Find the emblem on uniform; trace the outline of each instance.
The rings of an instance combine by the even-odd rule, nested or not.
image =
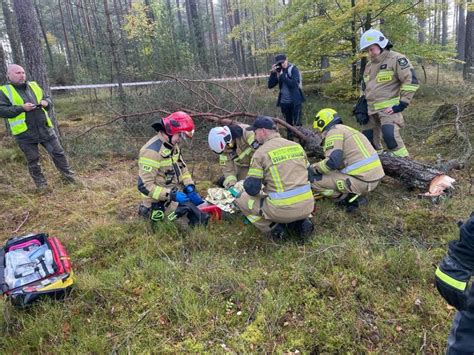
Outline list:
[[[161,155],[164,157],[169,156],[171,154],[171,150],[166,148],[162,150]]]
[[[147,172],[151,172],[152,171],[152,167],[148,165],[142,165],[142,169]]]
[[[387,64],[382,64],[380,67],[380,69],[386,69],[387,68]]]
[[[260,144],[259,142],[255,140],[255,142],[254,140],[251,144],[251,146],[253,149],[257,149],[258,148]]]
[[[408,65],[408,61],[405,57],[403,58],[398,59],[398,62],[401,67],[404,67]]]

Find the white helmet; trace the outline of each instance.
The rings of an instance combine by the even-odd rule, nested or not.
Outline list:
[[[227,144],[231,142],[232,138],[231,132],[228,126],[221,127],[215,127],[210,130],[208,137],[208,143],[211,150],[218,154],[222,153],[227,145]]]
[[[368,30],[362,34],[360,41],[360,51],[362,51],[366,49],[371,45],[376,44],[380,46],[380,48],[384,49],[387,45],[389,41],[388,40],[383,34],[381,31],[374,29],[370,29]]]

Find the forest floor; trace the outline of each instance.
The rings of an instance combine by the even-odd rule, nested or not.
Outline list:
[[[416,191],[409,191],[388,176],[369,197],[370,204],[354,214],[346,214],[328,201],[316,201],[317,209],[313,219],[316,227],[314,234],[304,242],[293,240],[277,243],[267,239],[252,227],[245,226],[239,216],[213,224],[207,229],[194,229],[187,234],[179,233],[173,225],[161,224],[154,230],[135,215],[140,198],[136,188],[138,148],[153,134],[149,129],[124,135],[120,123],[97,129],[94,134],[73,138],[93,124],[114,115],[99,107],[92,111],[88,97],[58,95],[55,101],[64,143],[84,187],[64,184],[44,153],[43,166],[53,191],[42,195],[35,193],[22,155],[11,138],[1,131],[0,150],[0,240],[32,232],[46,232],[61,239],[70,253],[75,273],[75,289],[64,302],[45,301],[27,310],[18,310],[0,299],[0,347],[4,353],[30,353],[181,352],[389,353],[443,353],[454,311],[437,293],[433,283],[435,266],[445,254],[447,242],[458,235],[456,222],[469,216],[474,205],[471,176],[468,169],[450,172],[457,182],[454,194],[436,204],[419,198]],[[432,122],[432,114],[441,103],[459,100],[459,90],[427,86],[422,88],[406,113],[405,141],[414,159],[434,163],[439,153],[444,159],[455,155],[460,148],[449,125]],[[203,125],[198,127],[197,141],[190,147],[184,147],[199,190],[204,194],[218,173],[217,158],[205,147],[206,133]],[[309,96],[304,108],[307,124],[319,108],[334,107],[350,126],[358,127],[349,113],[353,103],[321,96],[308,88]],[[274,106],[275,94],[261,88],[259,95],[267,98],[269,116],[278,112]]]

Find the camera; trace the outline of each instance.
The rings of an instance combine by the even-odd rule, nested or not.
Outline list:
[[[279,72],[282,70],[282,66],[281,63],[279,63],[275,65],[275,69],[278,73]]]

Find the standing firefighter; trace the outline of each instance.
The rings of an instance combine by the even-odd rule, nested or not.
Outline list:
[[[465,222],[460,225],[460,239],[449,243],[448,255],[441,262],[436,271],[436,285],[439,292],[447,302],[458,310],[454,318],[450,334],[448,340],[447,355],[462,354],[474,354],[474,286],[468,287],[468,283],[474,271],[474,212],[472,212],[470,218]]]
[[[379,182],[385,176],[378,154],[364,135],[352,128],[342,124],[342,120],[333,109],[327,108],[318,112],[313,125],[314,129],[322,132],[325,159],[313,165],[310,169],[310,179],[313,189],[324,196],[333,198],[338,200],[340,205],[345,206],[347,211],[351,212],[361,204],[368,202],[361,196],[375,189]]]
[[[233,187],[237,181],[245,179],[247,175],[253,153],[258,146],[258,142],[256,141],[254,132],[246,130],[249,126],[245,124],[233,124],[226,126],[212,128],[209,133],[208,140],[209,145],[212,151],[219,154],[219,163],[222,168],[223,174],[218,184],[229,190],[235,198],[237,192]]]
[[[255,138],[261,144],[253,155],[248,174],[244,182],[245,191],[240,197],[236,199],[236,203],[249,222],[253,224],[263,232],[271,232],[272,236],[280,238],[284,236],[285,224],[301,236],[308,236],[314,229],[309,217],[314,207],[314,200],[309,182],[307,169],[309,165],[305,152],[299,144],[282,138],[277,131],[272,119],[264,116],[259,116],[248,130],[255,131]],[[260,192],[263,185],[263,194]]]
[[[367,101],[368,111],[368,116],[357,116],[359,122],[362,126],[362,130],[364,134],[378,151],[382,150],[381,137],[392,155],[399,157],[408,157],[409,153],[400,135],[400,130],[404,125],[404,120],[401,113],[410,103],[419,86],[413,67],[408,59],[402,54],[389,50],[393,46],[379,30],[371,29],[363,33],[360,42],[360,50],[368,52],[370,60],[365,68],[362,84],[362,89]]]
[[[208,215],[199,211],[196,206],[204,202],[196,190],[191,176],[183,160],[178,144],[183,139],[192,138],[195,126],[191,117],[183,112],[176,112],[151,125],[158,133],[140,149],[138,162],[139,166],[138,189],[144,197],[139,209],[139,215],[156,222],[166,219],[172,221],[181,217],[187,217],[189,225],[203,224],[207,223]]]
[[[7,76],[10,82],[0,87],[0,117],[7,119],[10,130],[18,145],[25,155],[29,172],[39,192],[46,190],[48,186],[40,165],[39,143],[44,147],[52,159],[55,166],[62,175],[65,181],[71,183],[79,183],[70,167],[63,148],[56,134],[52,120],[49,115],[52,106],[52,102],[49,96],[44,94],[43,90],[35,81],[26,81],[26,75],[24,70],[20,65],[13,64],[8,67]]]

